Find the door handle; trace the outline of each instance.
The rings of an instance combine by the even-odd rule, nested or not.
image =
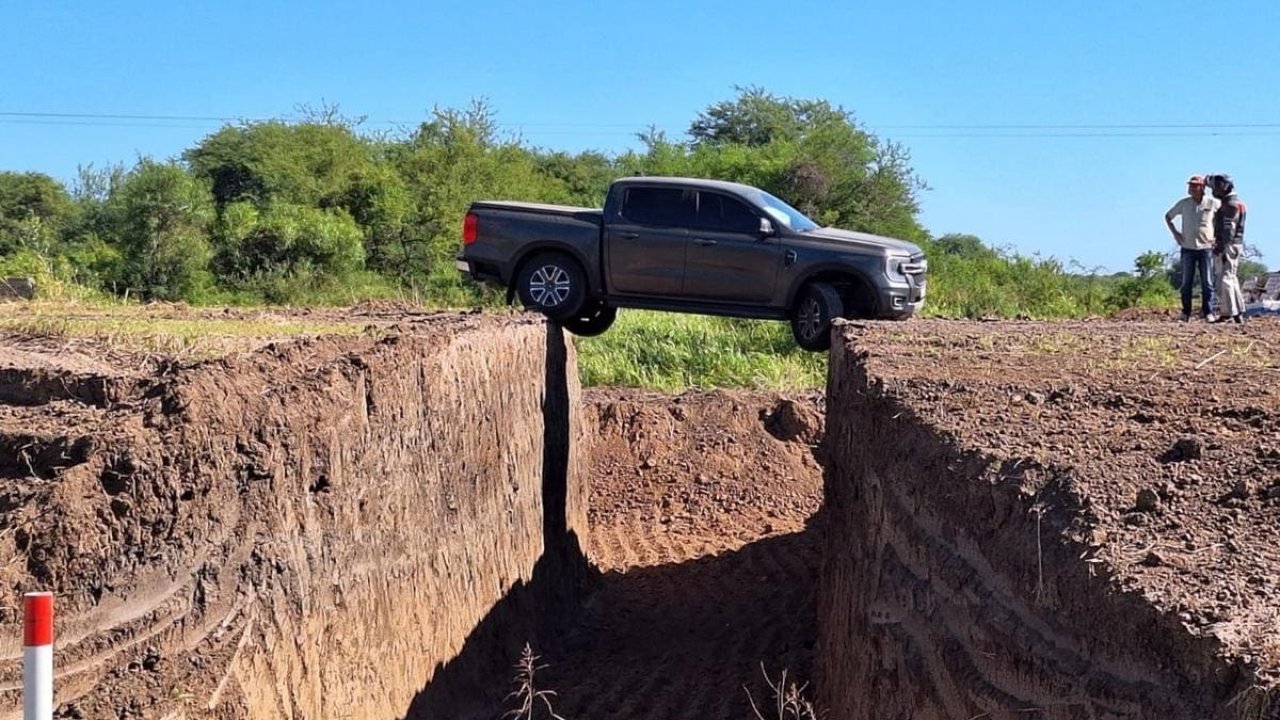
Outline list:
[[[694,238],[695,243],[701,246],[712,246],[716,245],[718,241],[713,239],[699,238]]]
[[[619,237],[623,239],[636,239],[640,237],[639,233],[631,232],[619,232]]]

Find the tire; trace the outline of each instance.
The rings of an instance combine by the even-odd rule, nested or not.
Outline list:
[[[536,311],[557,322],[576,317],[581,314],[586,300],[586,277],[579,264],[565,253],[549,252],[535,255],[524,263],[516,278],[516,291],[524,307]]]
[[[562,321],[563,327],[574,335],[584,337],[593,337],[601,334],[610,328],[617,316],[618,309],[596,302],[588,304],[579,315]]]
[[[818,352],[828,350],[831,342],[830,332],[832,320],[844,314],[844,306],[840,295],[834,287],[826,283],[818,282],[806,286],[799,295],[791,314],[791,326],[794,338],[798,346],[807,351]]]

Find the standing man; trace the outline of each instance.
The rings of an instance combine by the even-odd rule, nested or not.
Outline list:
[[[1192,175],[1187,182],[1187,196],[1175,203],[1165,214],[1166,224],[1181,249],[1181,278],[1182,322],[1188,322],[1191,314],[1193,285],[1197,271],[1200,277],[1202,308],[1202,317],[1211,323],[1217,319],[1213,314],[1214,302],[1214,288],[1210,279],[1211,267],[1211,251],[1214,245],[1214,219],[1220,205],[1219,200],[1205,193],[1205,178],[1200,175]],[[1174,217],[1180,217],[1180,229],[1173,224]]]
[[[1237,276],[1238,266],[1243,250],[1247,205],[1237,197],[1231,176],[1217,173],[1206,178],[1214,197],[1221,202],[1214,218],[1214,242],[1213,251],[1219,308],[1219,321],[1229,320],[1238,324],[1243,323],[1244,300]]]

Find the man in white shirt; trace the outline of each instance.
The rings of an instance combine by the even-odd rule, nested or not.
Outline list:
[[[1220,206],[1220,201],[1205,192],[1205,178],[1201,175],[1194,175],[1187,181],[1188,195],[1174,204],[1165,214],[1166,224],[1181,249],[1181,278],[1182,322],[1190,321],[1193,285],[1197,271],[1200,277],[1202,308],[1202,317],[1211,323],[1217,319],[1213,314],[1214,302],[1214,287],[1211,279],[1212,251],[1214,244],[1214,217]],[[1180,228],[1173,223],[1175,217],[1180,218]]]

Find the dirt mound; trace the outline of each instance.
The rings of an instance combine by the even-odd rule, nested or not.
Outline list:
[[[19,594],[48,588],[58,592],[58,717],[428,717],[501,698],[494,673],[504,675],[517,650],[494,638],[555,636],[585,567],[574,537],[585,534],[585,497],[575,461],[582,440],[573,363],[562,336],[538,322],[456,317],[400,323],[408,332],[289,342],[237,357],[185,366],[163,363],[142,372],[100,358],[78,359],[72,349],[0,339],[7,375],[0,379],[0,448],[7,449],[0,495],[0,596],[7,643],[0,653],[0,708],[11,713],[20,703]]]
[[[1274,695],[1280,663],[1275,627],[1280,615],[1280,557],[1275,550],[1280,510],[1280,452],[1275,451],[1280,392],[1275,383],[1280,332],[1262,325],[1239,328],[1133,323],[916,323],[907,328],[873,324],[852,333],[833,355],[827,504],[830,526],[820,614],[825,652],[821,671],[827,703],[841,717],[1016,717],[1032,708],[1046,717],[1263,717]]]

